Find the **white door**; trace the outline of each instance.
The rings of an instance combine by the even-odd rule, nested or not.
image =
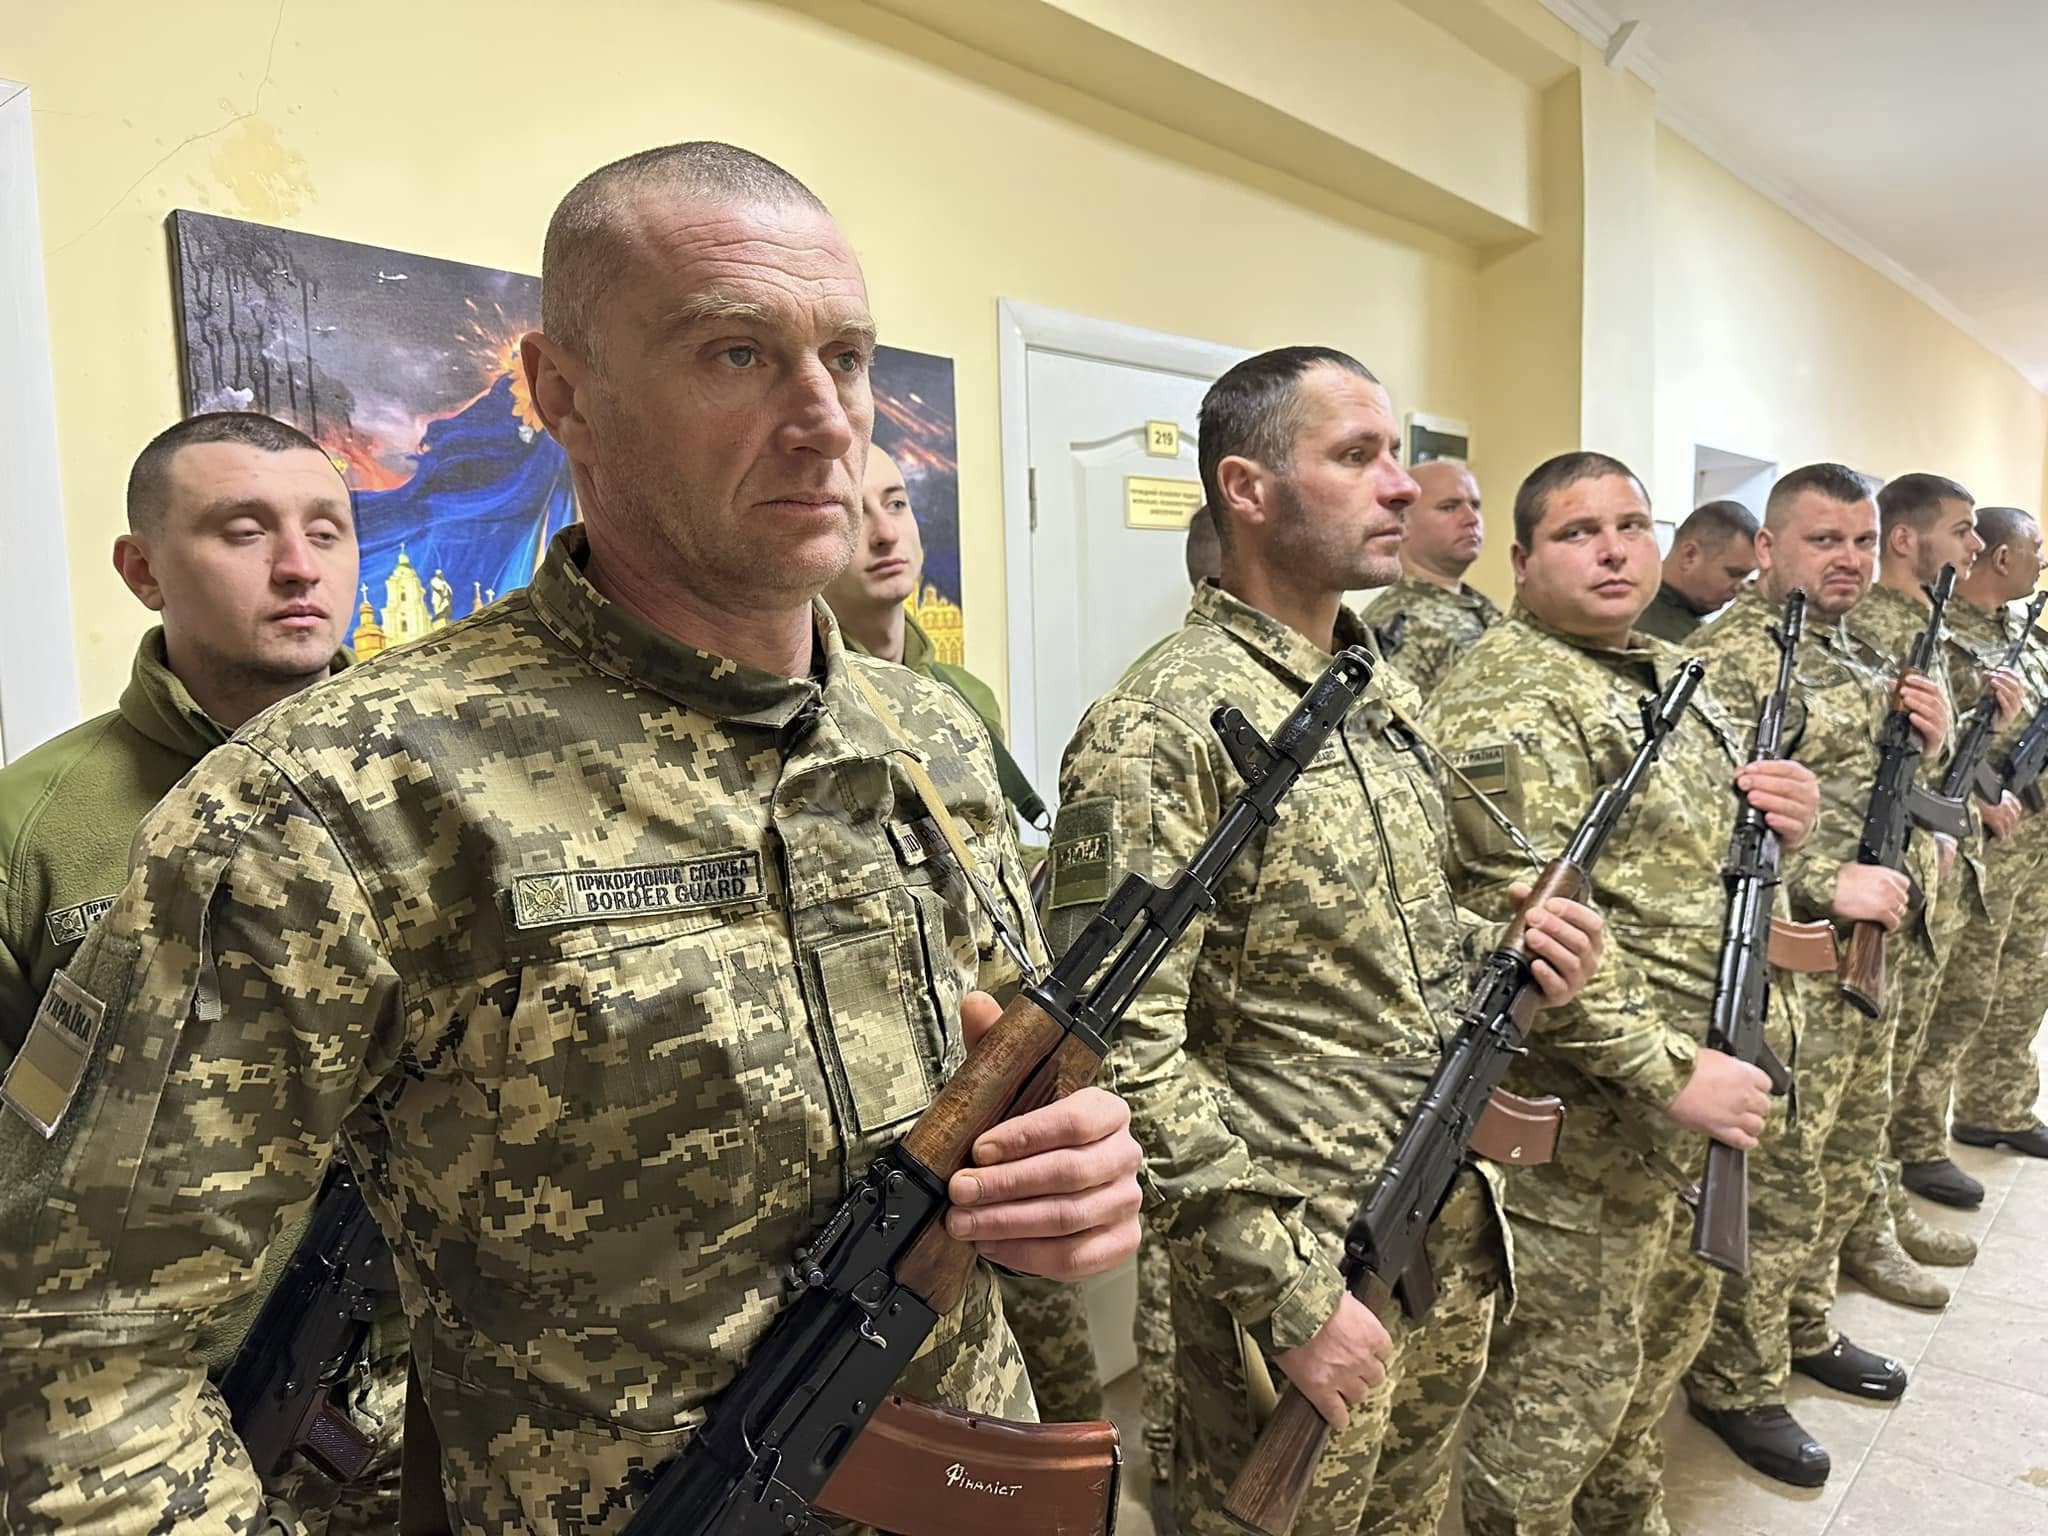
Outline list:
[[[1056,806],[1060,757],[1081,716],[1152,643],[1181,626],[1189,600],[1182,527],[1145,526],[1178,502],[1183,512],[1200,500],[1195,436],[1200,401],[1215,376],[1245,355],[1241,350],[1004,302],[1005,469],[1010,490],[1008,531],[1012,732],[1020,761],[1049,805]],[[1178,441],[1167,447],[1156,423],[1171,423]]]

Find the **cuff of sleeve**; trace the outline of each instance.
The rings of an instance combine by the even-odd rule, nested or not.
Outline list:
[[[1646,1043],[1639,1059],[1620,1081],[1626,1092],[1656,1111],[1661,1112],[1674,1100],[1690,1079],[1700,1049],[1699,1042],[1676,1030],[1666,1028],[1658,1030],[1652,1041]]]
[[[1338,1268],[1319,1252],[1307,1261],[1289,1289],[1267,1318],[1249,1329],[1270,1361],[1284,1352],[1306,1344],[1335,1313],[1346,1288]]]
[[[1833,921],[1832,906],[1840,864],[1813,858],[1798,858],[1785,870],[1785,882],[1794,918],[1801,921],[1824,920]]]

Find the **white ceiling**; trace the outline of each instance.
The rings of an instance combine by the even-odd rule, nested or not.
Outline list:
[[[1549,8],[1655,87],[1663,121],[1749,183],[1920,296],[2048,391],[2048,0],[1577,0],[1543,0]],[[1629,20],[1638,24],[1624,42],[1615,31]]]

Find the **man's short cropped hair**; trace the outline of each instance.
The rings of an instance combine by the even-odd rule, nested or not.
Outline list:
[[[1238,363],[1216,380],[1203,399],[1199,416],[1199,470],[1207,503],[1215,512],[1218,538],[1227,549],[1230,539],[1229,519],[1221,511],[1224,504],[1216,474],[1222,459],[1234,456],[1248,458],[1285,477],[1291,470],[1295,440],[1302,423],[1299,393],[1301,379],[1315,367],[1334,367],[1377,384],[1376,376],[1349,354],[1327,347],[1291,346],[1267,351]]]
[[[1639,478],[1620,460],[1593,450],[1580,450],[1552,457],[1535,468],[1523,481],[1516,494],[1512,516],[1514,540],[1525,551],[1533,547],[1534,534],[1547,510],[1548,498],[1557,491],[1586,480],[1615,477],[1631,480],[1648,505],[1649,497]]]
[[[1887,537],[1897,526],[1907,526],[1921,533],[1930,529],[1945,503],[1958,501],[1967,506],[1974,504],[1974,498],[1967,489],[1952,479],[1929,473],[1911,473],[1888,481],[1877,494],[1882,534]]]
[[[129,532],[144,535],[160,529],[169,502],[171,463],[177,453],[188,446],[217,443],[242,444],[270,454],[304,450],[326,454],[317,442],[300,430],[272,416],[254,412],[214,412],[191,416],[176,423],[153,438],[133,462],[127,483],[126,507]]]
[[[1783,531],[1793,506],[1804,493],[1813,492],[1838,503],[1852,505],[1872,498],[1873,491],[1866,477],[1846,465],[1835,462],[1819,462],[1800,467],[1780,477],[1774,484],[1767,498],[1764,526],[1776,535]]]
[[[1716,500],[1698,506],[1677,528],[1673,543],[1692,541],[1706,554],[1717,554],[1733,539],[1753,540],[1760,525],[1755,515],[1742,503],[1731,500]]]

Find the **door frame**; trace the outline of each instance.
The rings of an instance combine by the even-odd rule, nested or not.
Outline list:
[[[1007,667],[1010,736],[1019,762],[1034,762],[1038,722],[1033,668],[1035,595],[1031,553],[1031,511],[1028,359],[1032,350],[1065,354],[1077,358],[1214,377],[1252,354],[1250,350],[1073,313],[1010,298],[998,298],[998,340],[1001,461],[1004,513]],[[1055,786],[1042,786],[1048,802],[1056,802]]]
[[[7,554],[0,561],[0,764],[11,760],[77,722],[79,703],[42,234],[36,180],[29,87],[0,78],[0,463],[7,465],[8,483],[0,513],[0,538]]]

